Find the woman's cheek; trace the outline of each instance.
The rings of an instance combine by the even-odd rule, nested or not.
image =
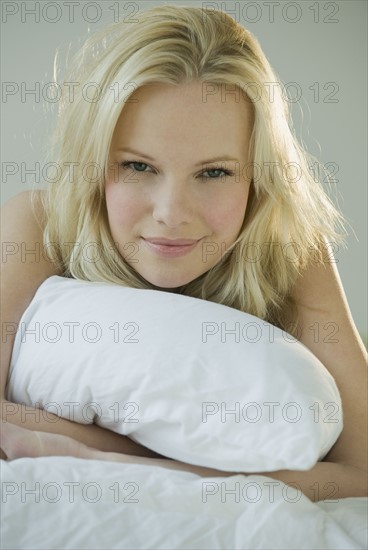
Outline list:
[[[135,193],[128,192],[122,188],[119,184],[107,184],[105,192],[107,209],[109,221],[112,231],[114,227],[120,226],[124,226],[128,229],[139,220],[141,212],[141,203]]]
[[[230,202],[228,196],[226,200],[218,201],[216,206],[210,207],[208,209],[208,222],[214,233],[235,239],[237,236],[243,223],[246,209],[248,195],[248,194],[235,197]]]

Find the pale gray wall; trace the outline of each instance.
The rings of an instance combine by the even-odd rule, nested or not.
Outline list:
[[[315,155],[324,163],[333,163],[337,171],[337,191],[339,205],[352,227],[348,241],[349,250],[338,253],[339,269],[355,322],[363,335],[367,335],[367,215],[367,130],[367,2],[358,0],[334,1],[265,2],[232,1],[228,2],[171,1],[167,2],[151,1],[126,2],[110,0],[95,2],[80,0],[74,4],[74,16],[64,1],[52,2],[2,2],[2,41],[1,74],[3,86],[19,88],[19,93],[2,97],[2,132],[1,136],[2,172],[1,198],[2,202],[20,191],[32,187],[36,178],[22,169],[34,166],[37,161],[42,164],[47,145],[47,132],[55,115],[51,104],[31,95],[21,97],[22,82],[27,89],[39,86],[42,93],[44,84],[51,81],[54,52],[60,45],[65,53],[70,42],[74,51],[87,33],[112,22],[118,6],[120,19],[139,17],[139,11],[155,5],[169,4],[198,6],[205,5],[226,10],[256,35],[272,65],[284,83],[297,83],[296,87],[288,89],[293,96],[297,90],[301,94],[300,101],[292,105],[296,132],[310,152]],[[10,166],[17,172],[12,175],[4,173]],[[96,23],[92,22],[100,10],[101,17]],[[31,12],[35,7],[38,20]]]

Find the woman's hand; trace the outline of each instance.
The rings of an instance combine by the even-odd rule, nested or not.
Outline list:
[[[2,399],[1,404],[1,410],[2,426],[10,423],[27,430],[52,434],[59,434],[76,440],[88,447],[92,447],[104,451],[110,451],[130,455],[160,458],[162,456],[133,441],[127,437],[93,424],[82,424],[59,417],[47,411],[47,415],[40,414],[42,410],[22,404],[16,404]],[[0,458],[6,458],[3,454]]]
[[[8,422],[2,422],[1,436],[0,440],[1,446],[9,460],[25,457],[34,458],[44,456],[65,456],[86,457],[93,449],[70,437],[51,433],[34,431],[22,428]]]
[[[3,421],[0,442],[9,460],[25,457],[35,458],[45,456],[71,456],[86,459],[94,459],[113,462],[142,464],[160,466],[178,470],[191,471],[203,476],[218,475],[226,475],[225,473],[207,468],[198,467],[164,458],[157,456],[161,458],[153,458],[129,455],[124,453],[105,452],[88,446],[70,437],[58,434],[34,431],[22,428],[14,425]]]

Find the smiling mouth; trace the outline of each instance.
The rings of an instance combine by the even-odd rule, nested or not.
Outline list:
[[[162,257],[169,258],[173,258],[183,256],[187,254],[193,250],[202,239],[176,239],[154,238],[142,238],[142,242],[147,246],[147,248],[157,255]]]

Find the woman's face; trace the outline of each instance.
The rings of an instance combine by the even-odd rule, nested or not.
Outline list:
[[[138,89],[125,104],[115,129],[109,156],[110,167],[106,180],[106,203],[111,233],[121,255],[148,282],[161,288],[174,289],[195,279],[217,264],[239,234],[244,218],[252,175],[249,170],[248,147],[253,121],[251,104],[241,95],[221,87],[212,95],[205,95],[202,82],[192,82],[178,87],[166,84],[150,84]]]

